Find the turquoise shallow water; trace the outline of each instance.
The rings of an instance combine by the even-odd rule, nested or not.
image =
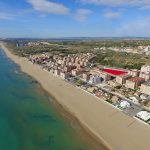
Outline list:
[[[90,150],[89,145],[76,133],[67,120],[63,118],[53,105],[48,101],[53,99],[47,95],[44,91],[40,89],[39,85],[35,82],[33,82],[33,79],[28,76],[24,74],[20,71],[19,67],[6,57],[2,50],[0,48],[0,150]]]

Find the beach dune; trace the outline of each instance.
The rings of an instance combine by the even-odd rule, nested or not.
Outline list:
[[[150,150],[150,141],[149,143],[150,135],[150,126],[147,125],[139,121],[124,114],[120,111],[114,108],[108,104],[97,98],[81,90],[58,78],[43,70],[39,67],[30,63],[25,58],[21,58],[13,54],[6,48],[4,44],[1,43],[1,46],[4,50],[8,57],[9,57],[16,63],[20,66],[22,71],[28,74],[38,81],[46,91],[53,95],[60,104],[81,122],[81,124],[97,138],[109,147],[109,149],[116,150]]]

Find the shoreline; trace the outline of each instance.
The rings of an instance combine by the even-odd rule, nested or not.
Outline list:
[[[17,59],[21,59],[16,55],[12,54],[9,49],[2,44],[4,43],[0,43],[0,48],[2,48],[7,57],[20,67],[20,70],[28,76],[29,76],[36,80],[38,83],[41,89],[42,90],[48,94],[53,100],[54,101],[50,101],[49,99],[49,103],[52,103],[54,108],[58,111],[63,118],[63,119],[68,121],[68,123],[72,124],[71,126],[73,126],[73,122],[74,124],[75,122],[75,126],[79,127],[81,129],[76,129],[76,127],[72,127],[74,131],[79,135],[80,135],[82,139],[86,142],[90,142],[90,144],[88,144],[92,150],[110,150],[112,149],[107,147],[109,146],[104,144],[106,144],[105,141],[103,141],[95,136],[92,132],[79,121],[77,117],[76,117],[66,108],[55,98],[55,96],[46,89],[43,88],[42,84],[31,75],[24,71],[22,69],[21,65],[12,58],[11,59],[11,55],[17,58]],[[21,58],[23,61],[25,61],[24,58]],[[28,63],[31,65],[32,65],[29,61]],[[45,72],[45,70],[40,69]],[[38,67],[39,69],[39,66],[35,66]],[[60,80],[62,80],[61,78]]]
[[[95,135],[91,133],[92,132],[88,130],[90,129],[85,128],[77,118],[68,111],[65,109],[64,108],[56,99],[52,94],[48,92],[44,89],[43,89],[42,85],[38,82],[39,88],[45,92],[46,94],[52,98],[52,100],[48,100],[50,104],[52,104],[55,110],[58,111],[65,121],[66,120],[69,124],[70,122],[70,124],[73,129],[80,137],[80,138],[84,140],[85,142],[90,142],[90,144],[88,143],[89,147],[93,149],[90,150],[111,150],[109,149],[104,145],[105,144],[101,142],[103,141],[101,141],[96,137],[95,136]]]
[[[64,114],[59,114],[61,115],[65,118],[64,119],[68,120],[70,124],[72,121],[75,122],[78,127],[80,127],[80,131],[83,133],[79,133],[76,128],[72,128],[77,132],[78,132],[78,134],[83,135],[82,137],[87,140],[84,141],[88,141],[90,142],[91,140],[92,144],[91,143],[88,145],[92,145],[92,149],[93,147],[94,149],[91,150],[112,150],[112,148],[102,139],[97,138],[90,130],[90,129],[83,125],[73,113],[72,114],[70,110],[69,112],[69,109],[64,107],[63,104],[62,104],[59,102],[57,100],[52,94],[45,90],[53,99],[55,101],[51,102],[55,105],[54,106],[56,110],[57,108],[58,112],[62,112]],[[95,147],[100,146],[100,149],[98,149]],[[89,137],[85,137],[86,134]]]
[[[60,103],[59,104],[55,98],[54,99],[52,102],[52,103],[54,107],[60,114],[63,118],[65,120],[69,123],[71,124],[71,126],[73,129],[80,137],[82,139],[86,142],[91,142],[87,144],[91,147],[89,148],[93,148],[90,150],[99,150],[100,147],[100,150],[109,150],[104,143],[97,138],[86,128],[81,124],[81,122],[68,111],[65,109],[64,108]]]
[[[93,96],[86,93],[76,88],[62,80],[55,77],[44,71],[36,66],[30,63],[25,59],[17,56],[11,53],[5,46],[6,45],[1,44],[2,49],[5,51],[6,55],[21,67],[21,70],[31,76],[38,81],[45,90],[53,96],[62,107],[73,115],[83,126],[87,132],[91,133],[97,139],[106,145],[109,149],[120,150],[145,150],[149,149],[150,145],[149,141],[150,135],[150,127],[143,124],[137,121],[133,118],[129,117],[112,107],[100,100],[98,100]]]

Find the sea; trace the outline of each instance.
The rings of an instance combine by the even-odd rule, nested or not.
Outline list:
[[[68,119],[66,113],[59,109],[54,103],[54,99],[42,89],[38,82],[22,72],[21,71],[18,65],[17,65],[8,58],[6,56],[2,49],[0,49],[0,150],[94,150],[89,143],[90,143],[82,133],[81,128],[75,121]],[[100,147],[96,149],[101,150]]]

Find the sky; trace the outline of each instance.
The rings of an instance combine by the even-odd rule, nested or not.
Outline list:
[[[49,38],[72,37],[122,37],[126,36],[135,37],[150,37],[150,0],[0,0],[0,37],[3,38]]]

